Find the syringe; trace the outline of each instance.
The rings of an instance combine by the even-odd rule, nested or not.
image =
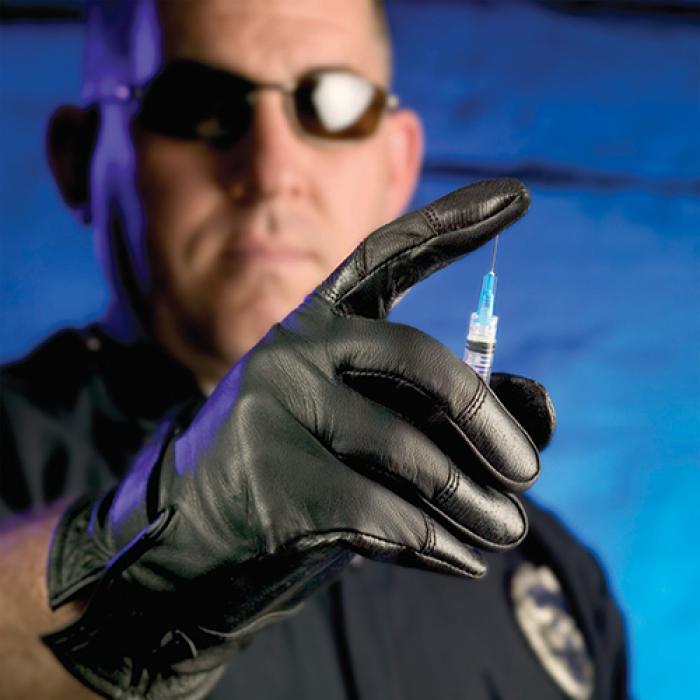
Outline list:
[[[499,237],[497,236],[495,240],[491,267],[490,271],[484,276],[477,310],[471,314],[469,328],[465,345],[464,360],[488,385],[490,378],[495,348],[498,317],[493,314],[497,279],[494,270]]]

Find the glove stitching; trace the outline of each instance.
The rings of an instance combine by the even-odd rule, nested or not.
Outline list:
[[[418,392],[422,396],[432,401],[439,410],[449,416],[449,408],[448,404],[416,383],[405,377],[382,370],[355,369],[353,368],[344,369],[340,368],[337,373],[342,377],[347,376],[360,377],[364,376],[395,380],[399,382],[407,385]],[[404,417],[399,411],[395,412]],[[411,421],[407,418],[406,420]]]
[[[397,258],[405,255],[415,249],[428,243],[438,236],[446,232],[440,222],[440,218],[431,206],[428,205],[418,212],[423,215],[434,235],[424,238],[411,246],[404,248],[390,256],[384,259],[375,267],[367,271],[363,277],[355,282],[350,288],[337,297],[336,303],[351,294],[372,275],[379,270],[387,266]],[[502,215],[505,210],[520,196],[520,192],[514,196],[508,197],[509,201],[501,208],[496,211],[492,214],[476,222],[470,222],[467,226],[482,226],[490,220]],[[347,316],[353,313],[348,311],[341,314]],[[521,217],[522,215],[512,221],[511,224]],[[435,221],[428,216],[435,216]],[[458,229],[450,229],[450,233]],[[431,214],[425,212],[429,210]]]
[[[417,490],[429,501],[433,500],[426,495],[422,494],[421,490],[418,484],[412,481],[408,478],[396,472],[381,467],[371,463],[363,463],[362,470],[374,473],[387,478],[392,481],[407,487],[413,491]],[[341,462],[347,465],[346,458],[353,456],[349,454],[339,453],[331,450],[327,447]],[[350,464],[349,466],[354,469]]]
[[[280,550],[289,548],[306,539],[313,538],[319,535],[338,535],[341,537],[345,535],[356,535],[366,539],[380,543],[392,545],[406,550],[419,551],[409,545],[400,543],[388,538],[377,535],[370,534],[354,528],[344,528],[332,528],[325,530],[315,530],[311,533],[305,533],[286,541]],[[421,510],[421,516],[426,517]]]
[[[485,384],[480,381],[476,393],[467,406],[460,413],[456,419],[450,413],[448,405],[419,385],[404,377],[381,370],[338,369],[338,374],[342,377],[347,375],[354,376],[373,376],[386,379],[392,379],[408,385],[424,397],[433,401],[436,408],[462,436],[470,450],[474,452],[480,460],[483,467],[501,483],[505,476],[487,460],[465,432],[464,428],[479,411],[485,402],[488,392]],[[393,407],[386,407],[423,433],[423,427]],[[528,434],[515,420],[515,425],[528,441],[532,442]],[[514,482],[509,476],[507,481]],[[539,473],[539,460],[537,472]]]
[[[423,518],[426,531],[426,535],[424,543],[418,552],[427,556],[430,556],[434,550],[435,542],[435,536],[434,525],[431,519],[422,511],[420,511]]]
[[[480,381],[480,385],[471,401],[467,405],[455,418],[455,422],[459,424],[465,424],[472,420],[482,407],[485,401],[487,395],[486,386]]]
[[[446,505],[452,498],[462,480],[462,475],[458,469],[452,466],[452,473],[446,485],[437,496],[431,498],[422,493],[418,485],[400,474],[369,464],[363,463],[363,472],[371,472],[387,478],[391,481],[407,487],[412,491],[417,491],[426,501],[440,510],[451,520],[455,521],[458,526],[472,541],[473,546],[497,550],[502,548],[511,546],[510,543],[501,543],[480,535],[471,524],[467,525],[460,518],[468,509],[464,504],[448,513],[444,511]],[[418,505],[417,508],[426,522],[426,540],[420,552],[428,551],[436,545],[436,539],[434,521]],[[347,464],[344,458],[352,456],[338,453],[328,448],[342,463]],[[503,495],[509,498],[520,509],[518,500],[509,494],[505,493]]]
[[[427,547],[417,550],[409,545],[399,543],[392,540],[351,528],[336,528],[327,530],[318,530],[314,531],[313,535],[326,535],[335,534],[341,537],[344,535],[356,535],[370,541],[391,545],[405,551],[415,552],[426,559],[440,564],[440,566],[456,573],[464,575],[465,571],[471,576],[479,576],[482,574],[475,574],[463,568],[461,568],[439,557],[432,555],[432,548],[430,555],[423,552]],[[284,544],[285,548],[305,539],[309,537],[308,533],[289,540]],[[425,514],[421,511],[422,516],[426,518]]]
[[[477,402],[481,394],[481,386],[477,384],[476,390],[471,399],[467,403],[458,416],[465,413],[468,413],[476,402]]]
[[[450,463],[451,474],[445,486],[439,491],[434,500],[438,506],[443,506],[452,499],[452,497],[456,491],[461,479],[459,471]]]
[[[453,418],[448,404],[419,385],[402,376],[381,370],[338,369],[338,373],[341,377],[348,376],[358,377],[365,376],[396,380],[409,386],[424,397],[432,401],[437,409],[442,412],[445,416],[459,427],[461,423],[468,423],[481,408],[485,402],[487,391],[484,383],[480,382],[474,395],[467,405]],[[419,427],[398,410],[390,408],[414,426]]]
[[[440,219],[437,213],[432,205],[428,205],[422,210],[425,216],[431,229],[438,235],[444,232],[444,228],[441,223]]]

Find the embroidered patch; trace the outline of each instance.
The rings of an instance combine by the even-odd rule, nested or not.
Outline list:
[[[569,610],[558,580],[547,566],[536,567],[530,563],[523,563],[512,577],[510,590],[516,618],[523,633],[541,664],[556,683],[568,696],[576,700],[588,700],[592,695],[594,684],[594,668],[586,647],[584,638]]]

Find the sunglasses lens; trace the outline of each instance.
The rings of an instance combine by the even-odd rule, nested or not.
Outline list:
[[[175,138],[191,140],[199,139],[220,147],[228,147],[238,142],[249,128],[252,118],[253,108],[250,96],[257,86],[244,78],[191,61],[181,60],[171,63],[144,88],[137,120],[143,129]],[[376,130],[387,103],[386,93],[366,79],[349,71],[327,69],[310,73],[301,79],[292,93],[294,108],[299,125],[305,132],[326,139],[348,139],[368,136]]]
[[[227,145],[237,142],[249,127],[252,114],[251,107],[247,99],[251,86],[246,80],[187,61],[178,61],[170,64],[146,86],[137,119],[140,126],[146,130],[181,139],[202,139],[218,145]]]
[[[386,104],[386,96],[384,92],[363,77],[344,71],[323,71],[306,77],[301,80],[294,94],[295,107],[298,121],[303,129],[309,133],[323,138],[336,139],[359,138],[370,135],[376,129]]]

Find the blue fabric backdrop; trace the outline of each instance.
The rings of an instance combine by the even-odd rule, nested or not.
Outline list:
[[[700,697],[696,660],[700,625],[700,558],[695,538],[697,494],[700,490],[700,243],[700,43],[697,23],[628,16],[556,12],[542,4],[521,2],[391,2],[397,56],[396,87],[404,103],[415,107],[425,118],[428,146],[425,173],[415,204],[423,203],[471,180],[499,174],[521,176],[534,194],[528,217],[501,238],[497,311],[501,320],[496,368],[534,376],[550,388],[559,413],[559,431],[543,458],[543,474],[534,494],[598,552],[627,616],[631,640],[633,688],[637,698]],[[105,305],[106,291],[92,253],[92,239],[60,205],[43,158],[43,125],[52,106],[79,96],[81,37],[78,24],[14,24],[0,25],[0,360],[20,355],[56,327],[94,319]],[[473,310],[490,251],[480,251],[411,291],[392,318],[423,328],[461,355],[468,314]]]

